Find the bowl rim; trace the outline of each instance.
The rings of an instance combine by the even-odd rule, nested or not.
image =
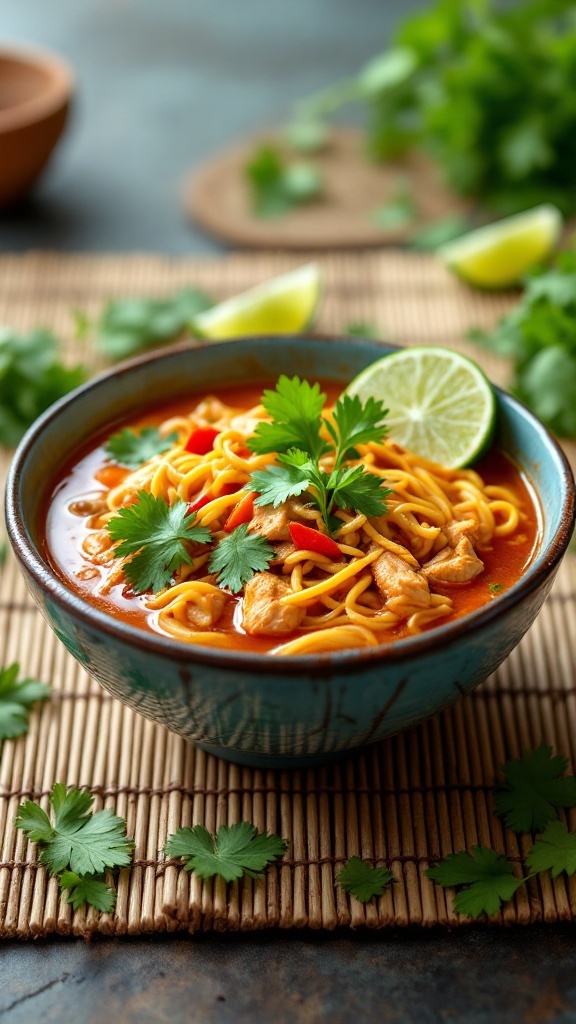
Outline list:
[[[543,437],[556,458],[566,494],[559,525],[543,558],[533,560],[522,577],[499,598],[451,622],[438,625],[432,630],[375,647],[283,657],[189,644],[139,628],[104,612],[69,589],[28,540],[24,521],[17,503],[18,486],[25,461],[47,424],[56,420],[87,393],[137,369],[202,348],[214,348],[214,342],[195,340],[172,345],[125,361],[101,373],[54,403],[33,423],[20,442],[10,464],[6,483],[5,510],[8,534],[18,560],[46,596],[60,604],[70,614],[92,630],[100,630],[117,641],[134,645],[143,652],[166,657],[177,663],[200,663],[224,670],[240,670],[256,675],[269,673],[273,666],[276,675],[293,675],[295,671],[314,671],[318,676],[381,664],[397,663],[424,656],[436,649],[445,648],[479,626],[486,626],[538,589],[557,567],[567,548],[575,525],[576,491],[571,467],[561,447],[551,433],[524,404],[494,384],[498,400],[529,420]],[[403,347],[392,343],[334,334],[306,332],[305,334],[249,335],[216,344],[223,361],[228,347],[235,352],[242,345],[276,339],[288,342],[309,340],[322,343],[344,342],[359,346],[374,345],[375,354],[384,345],[393,351]]]
[[[46,72],[49,80],[45,89],[31,97],[5,109],[0,109],[0,133],[20,129],[40,121],[54,113],[68,102],[76,81],[74,72],[68,62],[58,54],[38,48],[34,45],[3,43],[0,46],[0,64],[4,59],[21,64],[26,67],[32,66]]]

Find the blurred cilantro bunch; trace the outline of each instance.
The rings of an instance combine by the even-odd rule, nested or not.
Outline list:
[[[451,186],[460,193],[476,197],[498,213],[512,213],[549,200],[568,213],[576,209],[576,8],[570,0],[517,0],[502,7],[493,0],[440,0],[429,10],[407,19],[397,33],[394,47],[371,61],[355,76],[299,103],[296,113],[298,123],[317,124],[350,100],[367,105],[369,150],[377,158],[395,157],[416,145],[427,149],[440,163]]]

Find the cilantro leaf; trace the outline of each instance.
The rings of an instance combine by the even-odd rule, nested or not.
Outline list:
[[[209,296],[197,289],[185,288],[166,298],[134,298],[112,301],[105,307],[97,328],[96,343],[107,356],[116,360],[125,358],[136,353],[175,339],[192,323],[197,315],[214,305]]]
[[[269,144],[258,147],[245,167],[245,175],[251,190],[253,211],[260,217],[277,217],[286,213],[292,208],[315,198],[321,193],[323,185],[322,175],[316,166],[310,163],[298,162],[287,164],[278,150]]]
[[[0,740],[13,738],[27,732],[28,726],[28,708],[36,702],[48,699],[50,695],[50,688],[44,683],[31,679],[17,680],[20,668],[19,663],[15,663],[0,670]]]
[[[364,338],[370,340],[375,340],[381,337],[382,331],[372,323],[360,321],[352,321],[347,324],[344,330],[344,334],[355,337]]]
[[[178,435],[175,431],[164,437],[156,427],[144,427],[139,431],[124,429],[113,435],[105,446],[105,450],[114,461],[129,468],[136,468],[146,462],[154,456],[170,450],[178,441]]]
[[[576,807],[576,780],[574,776],[561,777],[569,762],[560,754],[553,756],[551,747],[542,742],[536,750],[524,751],[519,759],[512,759],[503,766],[506,787],[497,793],[495,799],[495,812],[505,820],[507,826],[516,832],[525,833],[542,830],[548,821],[557,818],[557,808]]]
[[[8,542],[4,540],[0,541],[0,568],[4,566],[6,562],[8,554]]]
[[[6,327],[0,329],[0,445],[11,447],[18,443],[25,431],[45,409],[71,390],[86,381],[86,372],[81,366],[66,367],[59,358],[56,338],[51,332],[39,329],[21,335]]]
[[[260,494],[255,501],[255,505],[262,506],[272,504],[276,509],[290,498],[298,496],[306,490],[310,482],[310,478],[305,468],[309,461],[308,456],[304,453],[305,460],[304,466],[285,463],[283,455],[278,457],[280,465],[270,466],[263,470],[256,471],[251,474],[251,487]]]
[[[141,489],[135,503],[118,511],[108,522],[107,529],[113,541],[117,542],[116,555],[129,559],[124,564],[124,572],[136,593],[151,591],[156,593],[167,585],[174,572],[184,564],[191,565],[193,561],[185,545],[191,542],[208,543],[212,536],[208,528],[194,526],[195,514],[189,514],[187,503],[180,500],[169,506],[163,496],[156,497]]]
[[[126,837],[126,821],[114,815],[110,809],[90,813],[94,798],[90,793],[71,787],[68,791],[62,783],[55,783],[50,799],[53,810],[53,823],[39,806],[30,800],[19,806],[15,827],[23,831],[30,841],[41,843],[40,859],[52,873],[58,874],[68,868],[79,875],[88,874],[100,874],[107,868],[127,866],[130,862],[134,843]]]
[[[312,385],[296,376],[292,378],[282,375],[277,382],[275,391],[265,390],[261,403],[273,421],[258,424],[254,436],[248,439],[247,446],[253,453],[260,454],[275,452],[283,453],[293,448],[300,449],[316,459],[327,451],[328,445],[321,437],[322,413],[326,400],[326,395],[322,393],[318,382]]]
[[[59,879],[61,889],[70,891],[67,900],[76,911],[87,903],[102,912],[111,912],[114,908],[116,901],[116,892],[106,884],[102,878],[92,875],[81,875],[72,871],[63,871]]]
[[[164,852],[169,856],[186,858],[186,869],[205,879],[218,875],[228,882],[247,876],[251,878],[261,878],[267,865],[281,857],[287,848],[287,841],[274,834],[259,833],[254,825],[243,820],[230,826],[222,824],[214,836],[203,825],[197,825],[191,828],[181,828],[168,839]]]
[[[394,879],[392,873],[385,867],[375,867],[355,855],[347,860],[338,875],[338,883],[344,891],[352,895],[362,903],[366,903],[374,897],[382,895],[385,889]]]
[[[333,414],[333,423],[327,420],[326,425],[336,447],[336,465],[338,466],[343,458],[357,455],[355,449],[357,445],[372,442],[380,442],[387,433],[387,428],[383,421],[388,412],[381,401],[369,397],[363,405],[359,397],[345,394],[339,398],[334,407]]]
[[[209,562],[209,571],[218,574],[218,586],[228,588],[234,593],[238,593],[257,571],[263,571],[267,569],[271,560],[275,557],[275,550],[264,537],[258,534],[248,534],[248,523],[239,526],[228,535],[220,540],[211,555]]]
[[[543,833],[536,840],[526,859],[526,864],[532,872],[541,872],[550,870],[554,879],[564,871],[570,876],[576,873],[576,831],[568,832],[566,825],[558,820],[551,820],[547,825]]]
[[[392,493],[391,489],[385,486],[380,478],[373,474],[364,470],[362,466],[355,466],[333,471],[329,478],[327,486],[331,496],[330,508],[333,502],[342,509],[351,509],[368,517],[385,515],[388,511],[384,498]]]
[[[472,848],[472,855],[464,851],[448,856],[426,872],[427,876],[444,887],[465,887],[455,895],[454,905],[457,912],[477,919],[483,913],[493,916],[500,908],[501,904],[511,898],[525,880],[514,877],[512,863],[504,856],[496,854],[493,850],[483,847],[477,846]]]

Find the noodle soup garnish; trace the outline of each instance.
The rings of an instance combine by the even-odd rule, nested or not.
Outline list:
[[[75,589],[97,605],[137,625],[192,643],[278,654],[311,653],[372,646],[426,630],[497,598],[488,585],[496,578],[503,591],[516,581],[531,556],[537,529],[535,508],[518,470],[501,454],[493,451],[480,469],[449,469],[427,461],[386,439],[385,412],[380,402],[340,397],[330,407],[319,385],[283,377],[271,391],[223,389],[219,397],[206,395],[190,410],[182,402],[129,425],[122,431],[133,468],[119,464],[125,453],[114,436],[76,462],[55,491],[47,516],[48,547],[53,560]],[[152,455],[135,461],[146,428],[146,443],[157,445]]]

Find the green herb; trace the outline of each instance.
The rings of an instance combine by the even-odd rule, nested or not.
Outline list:
[[[86,339],[89,334],[91,326],[91,321],[85,312],[78,308],[72,308],[70,312],[73,318],[75,330],[74,333],[76,340],[81,341]]]
[[[195,316],[214,305],[209,296],[197,289],[185,288],[166,298],[135,298],[112,301],[107,305],[97,326],[96,343],[108,358],[118,360],[176,339],[193,324]]]
[[[11,447],[17,444],[26,430],[44,410],[68,392],[85,381],[86,373],[82,367],[67,368],[59,359],[56,340],[53,333],[40,329],[19,335],[8,327],[0,329],[0,445]]]
[[[477,197],[496,210],[509,213],[549,200],[569,212],[576,208],[572,167],[576,166],[576,109],[573,71],[576,60],[576,15],[567,0],[533,0],[504,4],[491,0],[438,0],[431,7],[404,20],[395,36],[394,46],[372,60],[359,74],[299,104],[299,119],[323,119],[348,102],[359,102],[368,106],[368,142],[371,153],[386,160],[416,146],[426,149],[441,165],[450,185],[460,193]]]
[[[236,594],[253,576],[255,572],[267,570],[270,562],[275,556],[275,550],[264,537],[258,534],[248,534],[248,523],[239,526],[220,541],[210,556],[209,567],[210,572],[217,573],[219,586],[228,588]]]
[[[469,219],[458,215],[449,215],[435,221],[424,227],[410,237],[408,243],[411,249],[422,251],[433,251],[464,234],[472,228]]]
[[[112,436],[104,448],[107,453],[115,462],[130,468],[136,468],[155,456],[170,450],[178,442],[178,434],[173,432],[166,436],[162,436],[156,427],[144,427],[139,431],[124,429]]]
[[[345,328],[344,334],[369,340],[375,340],[380,338],[382,333],[379,328],[372,324],[359,321],[350,322]]]
[[[90,903],[98,909],[112,910],[116,894],[102,882],[101,877],[106,869],[126,866],[130,863],[134,844],[126,835],[126,823],[124,819],[114,815],[110,809],[90,812],[95,798],[89,793],[73,787],[67,790],[63,784],[55,783],[50,797],[53,813],[53,822],[37,803],[29,801],[19,806],[15,827],[23,831],[29,840],[40,845],[40,860],[52,874],[60,875],[60,886],[70,892],[68,899],[76,908],[84,902]]]
[[[568,765],[567,759],[561,754],[553,756],[551,747],[542,742],[536,750],[524,751],[519,759],[511,759],[503,767],[506,788],[497,793],[495,799],[496,813],[504,819],[508,827],[517,832],[526,833],[542,830],[549,821],[558,817],[558,808],[576,807],[576,778],[572,776],[562,777]]]
[[[4,566],[6,562],[8,554],[8,541],[4,540],[0,542],[0,568]]]
[[[560,435],[576,437],[576,250],[560,253],[553,268],[530,275],[526,280],[526,289],[518,305],[500,321],[493,331],[471,330],[470,337],[488,349],[513,360],[513,377],[510,390],[534,412],[551,430]]]
[[[346,861],[338,876],[338,883],[344,891],[352,895],[362,903],[366,903],[374,897],[382,895],[386,887],[394,880],[392,874],[387,868],[376,867],[354,855]]]
[[[59,880],[61,889],[69,892],[67,902],[73,905],[74,910],[78,910],[86,903],[103,912],[111,912],[114,908],[116,901],[116,894],[100,876],[81,875],[71,871],[63,871]]]
[[[252,473],[251,487],[260,494],[255,504],[279,506],[290,497],[306,492],[320,511],[329,533],[342,524],[333,515],[333,507],[353,509],[367,516],[382,516],[387,510],[384,500],[390,492],[375,475],[365,472],[362,465],[342,467],[343,460],[348,457],[358,457],[357,445],[381,440],[387,431],[383,422],[386,412],[381,403],[370,397],[363,406],[358,396],[341,395],[334,407],[331,420],[321,418],[326,396],[320,392],[319,384],[311,385],[297,377],[290,379],[283,376],[278,382],[276,392],[266,391],[261,401],[273,422],[259,424],[253,437],[248,440],[248,447],[259,454],[277,452],[277,465]],[[329,434],[334,452],[334,465],[331,473],[321,469],[319,459],[331,450],[331,444],[322,438],[322,428]]]
[[[550,870],[554,879],[564,872],[571,877],[576,871],[576,831],[569,832],[563,822],[556,820],[549,822],[541,836],[536,840],[526,859],[527,866],[535,873]]]
[[[285,130],[286,141],[292,149],[307,153],[318,152],[326,146],[329,138],[329,127],[324,121],[310,119],[301,119],[289,124]]]
[[[489,586],[489,590],[494,594],[498,593],[503,590],[503,585],[499,583],[491,583],[487,586]]]
[[[456,911],[476,919],[484,913],[491,915],[497,912],[502,904],[511,898],[524,880],[514,876],[512,863],[506,858],[485,847],[475,846],[472,850],[472,854],[462,851],[448,856],[434,867],[427,871],[427,876],[444,887],[462,887],[455,897],[454,904]]]
[[[408,182],[399,182],[389,201],[371,212],[371,219],[376,226],[385,229],[392,229],[405,227],[413,223],[418,215],[418,208],[413,196]]]
[[[9,666],[0,670],[0,740],[14,738],[27,732],[29,721],[29,709],[32,704],[48,699],[50,695],[50,688],[44,683],[31,679],[17,680],[20,668],[19,663],[14,663]]]
[[[282,216],[295,207],[318,197],[322,190],[323,184],[320,172],[314,165],[307,163],[298,163],[286,164],[278,150],[268,144],[257,149],[245,168],[246,177],[251,189],[253,209],[258,216],[265,218]]]
[[[222,824],[214,836],[203,825],[197,825],[191,828],[181,828],[169,838],[164,851],[168,856],[186,859],[185,868],[205,880],[217,875],[229,882],[247,876],[254,879],[263,877],[264,869],[284,854],[287,844],[285,840],[274,834],[259,833],[254,825],[243,820],[230,826]]]
[[[162,495],[156,498],[146,491],[140,490],[135,503],[119,510],[108,522],[107,529],[113,541],[119,542],[115,552],[120,557],[129,559],[123,566],[125,575],[136,593],[151,591],[155,593],[163,589],[169,582],[174,572],[184,564],[192,565],[193,561],[186,545],[192,542],[207,543],[211,540],[211,532],[205,527],[194,526],[195,514],[189,513],[187,503],[180,500],[169,506]]]

